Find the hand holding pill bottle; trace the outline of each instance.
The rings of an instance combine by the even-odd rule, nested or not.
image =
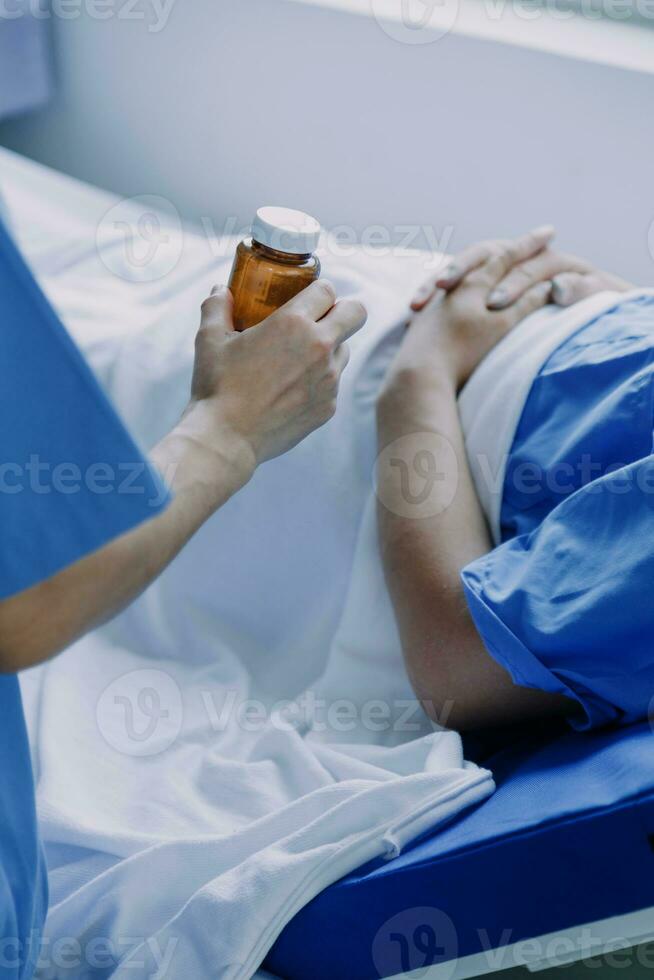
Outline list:
[[[238,244],[229,282],[234,301],[234,326],[238,332],[260,323],[318,278],[320,274],[320,261],[313,253],[319,244],[321,229],[317,220],[301,211],[278,207],[262,207],[257,211],[252,225],[251,236]]]

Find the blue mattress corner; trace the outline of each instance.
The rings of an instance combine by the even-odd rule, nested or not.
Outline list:
[[[449,827],[417,843],[393,861],[372,863],[340,880],[309,903],[283,931],[265,963],[268,969],[284,978],[371,980],[499,947],[552,932],[654,906],[654,733],[649,722],[593,734],[570,733],[548,740],[528,740],[518,748],[502,750],[485,762],[495,772],[497,793]]]

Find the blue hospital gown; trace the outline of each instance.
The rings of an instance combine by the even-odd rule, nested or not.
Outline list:
[[[143,521],[157,515],[167,503],[167,491],[130,438],[82,358],[35,283],[0,220],[0,598],[5,598],[45,579]],[[0,980],[28,980],[40,955],[40,934],[47,906],[47,880],[37,830],[32,772],[18,681],[15,675],[0,674]]]
[[[463,570],[462,577],[470,610],[487,649],[519,685],[565,694],[578,702],[579,712],[569,720],[576,728],[587,729],[610,723],[626,724],[647,716],[654,696],[654,474],[654,296],[626,300],[575,333],[548,358],[532,386],[515,435],[506,472],[501,513],[501,545]]]

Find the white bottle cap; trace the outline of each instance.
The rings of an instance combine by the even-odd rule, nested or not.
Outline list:
[[[320,224],[316,219],[301,211],[280,207],[268,207],[259,208],[253,221],[251,230],[252,238],[257,242],[272,249],[290,254],[301,255],[313,253],[318,246],[321,232]]]

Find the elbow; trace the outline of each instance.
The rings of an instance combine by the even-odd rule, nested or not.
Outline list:
[[[11,644],[5,644],[0,641],[0,675],[4,675],[15,674],[26,667],[31,665],[26,659],[24,655],[20,655],[19,651],[12,648]]]
[[[70,617],[66,603],[56,585],[56,580],[52,579],[37,584],[0,602],[0,674],[15,674],[52,658],[77,637],[67,628]]]
[[[0,635],[0,675],[16,674],[23,670],[30,668],[49,658],[51,652],[46,648],[36,647],[32,644],[22,642],[18,639]]]
[[[425,712],[431,721],[439,727],[462,733],[468,732],[479,726],[475,722],[474,715],[464,697],[459,692],[441,687],[434,688],[430,685],[421,685],[413,688]]]
[[[423,707],[431,721],[438,726],[463,734],[479,727],[465,703],[455,697],[435,698],[421,698]]]
[[[415,610],[399,624],[403,655],[410,682],[417,697],[430,720],[439,726],[461,732],[469,731],[479,726],[479,700],[483,683],[479,660],[480,640],[458,593],[453,590],[447,601],[440,602],[437,618],[430,609],[426,615],[417,616]]]
[[[44,619],[52,626],[52,620],[48,621],[43,615],[43,610],[37,602],[27,601],[27,593],[0,602],[0,674],[14,674],[34,666],[48,659],[59,650],[54,647],[57,637],[55,628],[44,629]]]
[[[63,644],[54,646],[46,636],[3,635],[0,629],[0,674],[15,674],[33,667],[50,659],[57,654],[64,648]]]
[[[444,657],[436,655],[425,657],[424,650],[419,651],[420,655],[415,657],[415,651],[405,649],[404,654],[412,687],[426,714],[435,725],[462,733],[478,727],[478,720],[473,702],[474,693],[465,682],[458,678],[456,672]],[[421,664],[419,668],[411,667],[417,663]]]

